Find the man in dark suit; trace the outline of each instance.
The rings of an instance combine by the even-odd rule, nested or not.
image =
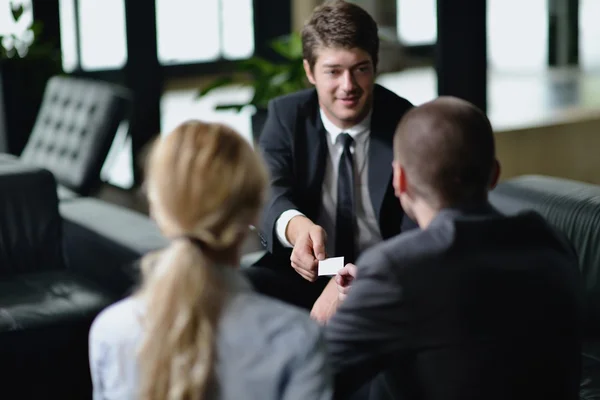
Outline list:
[[[400,124],[395,137],[394,189],[406,213],[413,217],[422,229],[406,233],[371,248],[360,257],[355,266],[349,263],[337,276],[342,304],[324,329],[336,377],[337,397],[341,398],[374,376],[370,399],[436,400],[443,399],[529,400],[577,399],[580,373],[580,337],[582,306],[582,290],[576,256],[569,245],[536,213],[529,212],[514,216],[502,216],[488,203],[487,192],[499,176],[491,125],[484,114],[471,104],[454,98],[440,98],[409,111]]]
[[[406,227],[417,227],[412,221],[405,219],[401,208],[397,207],[391,183],[392,144],[395,127],[405,112],[413,106],[408,101],[374,83],[379,45],[377,25],[370,15],[357,5],[343,1],[330,1],[317,8],[303,29],[302,35],[305,73],[314,88],[275,99],[269,103],[268,117],[258,142],[271,172],[271,194],[259,232],[269,254],[246,271],[258,291],[310,309],[316,319],[323,320],[334,310],[337,303],[337,292],[334,282],[328,277],[317,278],[317,262],[327,257],[340,256],[351,262],[366,248],[400,232],[402,224]]]

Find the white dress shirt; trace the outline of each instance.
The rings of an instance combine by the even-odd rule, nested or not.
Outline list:
[[[355,140],[351,148],[353,156],[355,172],[355,209],[357,226],[356,239],[359,254],[367,248],[381,241],[381,234],[371,201],[368,184],[368,156],[370,133],[371,113],[360,123],[348,129],[342,129],[333,124],[320,109],[320,115],[328,137],[327,144],[328,150],[322,187],[322,208],[319,218],[314,222],[323,227],[327,234],[327,242],[326,247],[327,257],[337,256],[335,252],[335,224],[336,218],[338,171],[339,163],[343,150],[343,146],[339,137],[341,133],[347,133]],[[289,222],[294,216],[303,215],[299,210],[287,210],[281,214],[276,223],[276,233],[279,240],[285,247],[293,247],[286,237],[285,233]]]

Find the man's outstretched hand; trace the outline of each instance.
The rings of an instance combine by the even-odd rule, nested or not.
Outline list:
[[[354,264],[348,263],[339,271],[335,277],[335,281],[337,286],[338,292],[338,297],[339,301],[343,301],[346,297],[350,289],[351,285],[357,274],[357,268]]]
[[[348,263],[339,271],[335,277],[331,279],[313,306],[311,313],[312,318],[322,324],[326,324],[336,312],[339,306],[345,299],[350,289],[351,285],[357,274],[357,268],[354,264]]]
[[[316,280],[317,276],[318,261],[326,259],[325,245],[327,236],[324,230],[321,226],[315,224],[307,218],[303,216],[297,216],[292,219],[289,224],[287,230],[287,236],[294,247],[291,256],[291,265],[297,273],[307,280],[312,282]]]

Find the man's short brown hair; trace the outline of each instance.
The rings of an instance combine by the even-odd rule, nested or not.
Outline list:
[[[471,103],[453,97],[441,97],[413,109],[406,113],[398,126],[394,140],[394,157],[403,166],[412,190],[436,208],[461,205],[485,201],[496,165],[494,136],[491,124],[485,114]]]
[[[302,30],[303,58],[308,61],[311,69],[315,66],[317,55],[317,51],[320,47],[339,48],[347,49],[358,48],[363,50],[371,56],[375,69],[378,61],[379,43],[378,28],[373,18],[362,8],[355,4],[340,0],[331,0],[315,8],[311,17],[305,24]]]

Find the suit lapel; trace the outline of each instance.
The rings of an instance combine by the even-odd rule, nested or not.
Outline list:
[[[307,124],[305,131],[306,133],[306,159],[308,163],[306,166],[307,175],[307,186],[319,192],[317,199],[320,199],[325,168],[326,152],[326,132],[320,117],[317,97],[316,93],[314,101],[309,103],[309,107],[304,111],[308,114],[305,120]]]
[[[368,183],[371,200],[377,220],[380,221],[380,214],[383,201],[391,180],[392,171],[393,151],[392,147],[393,135],[396,127],[391,124],[385,113],[385,107],[377,106],[377,97],[375,95],[369,143],[368,179]],[[383,114],[377,111],[383,111]]]

